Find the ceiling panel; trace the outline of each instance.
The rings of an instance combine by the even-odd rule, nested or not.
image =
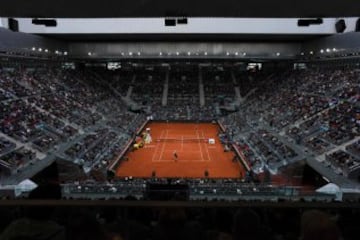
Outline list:
[[[26,0],[13,0],[9,1],[1,1],[0,16],[7,17],[61,17],[82,18],[115,17],[152,17],[175,16],[210,17],[335,17],[356,16],[360,16],[360,1],[356,0],[283,0],[210,0],[115,0],[98,1],[88,0]]]

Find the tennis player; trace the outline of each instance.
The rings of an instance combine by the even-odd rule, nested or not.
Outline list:
[[[175,161],[176,163],[178,159],[177,151],[175,149],[173,153],[173,157]]]

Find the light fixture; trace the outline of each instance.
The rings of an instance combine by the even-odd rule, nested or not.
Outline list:
[[[39,48],[38,51],[41,52],[42,52],[42,48]]]
[[[208,53],[206,52],[204,53],[205,57]]]
[[[191,55],[191,52],[186,53],[189,55]]]
[[[301,52],[301,55],[304,55],[304,52]]]
[[[176,55],[179,55],[179,52],[176,52]]]
[[[57,50],[56,49],[55,54],[59,54],[59,51]]]
[[[129,55],[132,56],[134,54],[131,52],[129,52]]]
[[[88,56],[91,56],[93,54],[90,52],[88,52]],[[65,51],[64,54],[65,56]]]
[[[229,56],[231,54],[228,52],[226,52],[226,55]]]
[[[162,56],[162,52],[160,52],[159,55]]]
[[[64,53],[65,56],[69,54],[68,53],[66,50]],[[90,54],[91,56],[91,53]]]
[[[48,49],[45,49],[45,52],[48,53]]]
[[[244,51],[243,56],[246,56],[248,54],[245,52]]]
[[[324,50],[322,49],[321,48],[320,53],[324,53]]]
[[[33,46],[32,51],[35,51],[37,49],[34,47]]]
[[[141,54],[140,52],[137,53],[139,57]]]
[[[238,54],[238,52],[235,52],[236,57]]]
[[[313,55],[313,51],[308,52],[311,54],[309,55]]]
[[[338,50],[335,48],[333,48],[334,53],[336,51]]]
[[[280,53],[278,52],[277,51],[276,56],[280,56]]]
[[[330,52],[330,49],[328,48],[327,47],[326,52]]]

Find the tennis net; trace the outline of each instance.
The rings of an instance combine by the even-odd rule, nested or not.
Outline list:
[[[195,142],[195,143],[199,142],[203,142],[207,143],[209,140],[208,138],[159,138],[155,140],[158,142]]]

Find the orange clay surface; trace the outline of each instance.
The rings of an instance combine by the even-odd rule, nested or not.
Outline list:
[[[209,178],[238,178],[245,175],[245,171],[238,161],[233,162],[232,160],[235,155],[232,151],[228,152],[224,152],[223,146],[218,137],[219,125],[210,123],[165,123],[153,122],[148,124],[145,128],[150,128],[152,142],[137,150],[128,152],[124,157],[128,157],[128,161],[122,161],[117,168],[116,175],[119,177],[133,176],[131,177],[151,177],[154,170],[157,177],[180,178],[205,178],[204,173],[207,169]],[[215,138],[215,144],[209,144],[207,140],[195,140],[189,141],[181,139],[208,139]],[[172,140],[159,141],[159,139],[177,139],[176,141]],[[176,151],[178,157],[175,161],[174,151]]]

